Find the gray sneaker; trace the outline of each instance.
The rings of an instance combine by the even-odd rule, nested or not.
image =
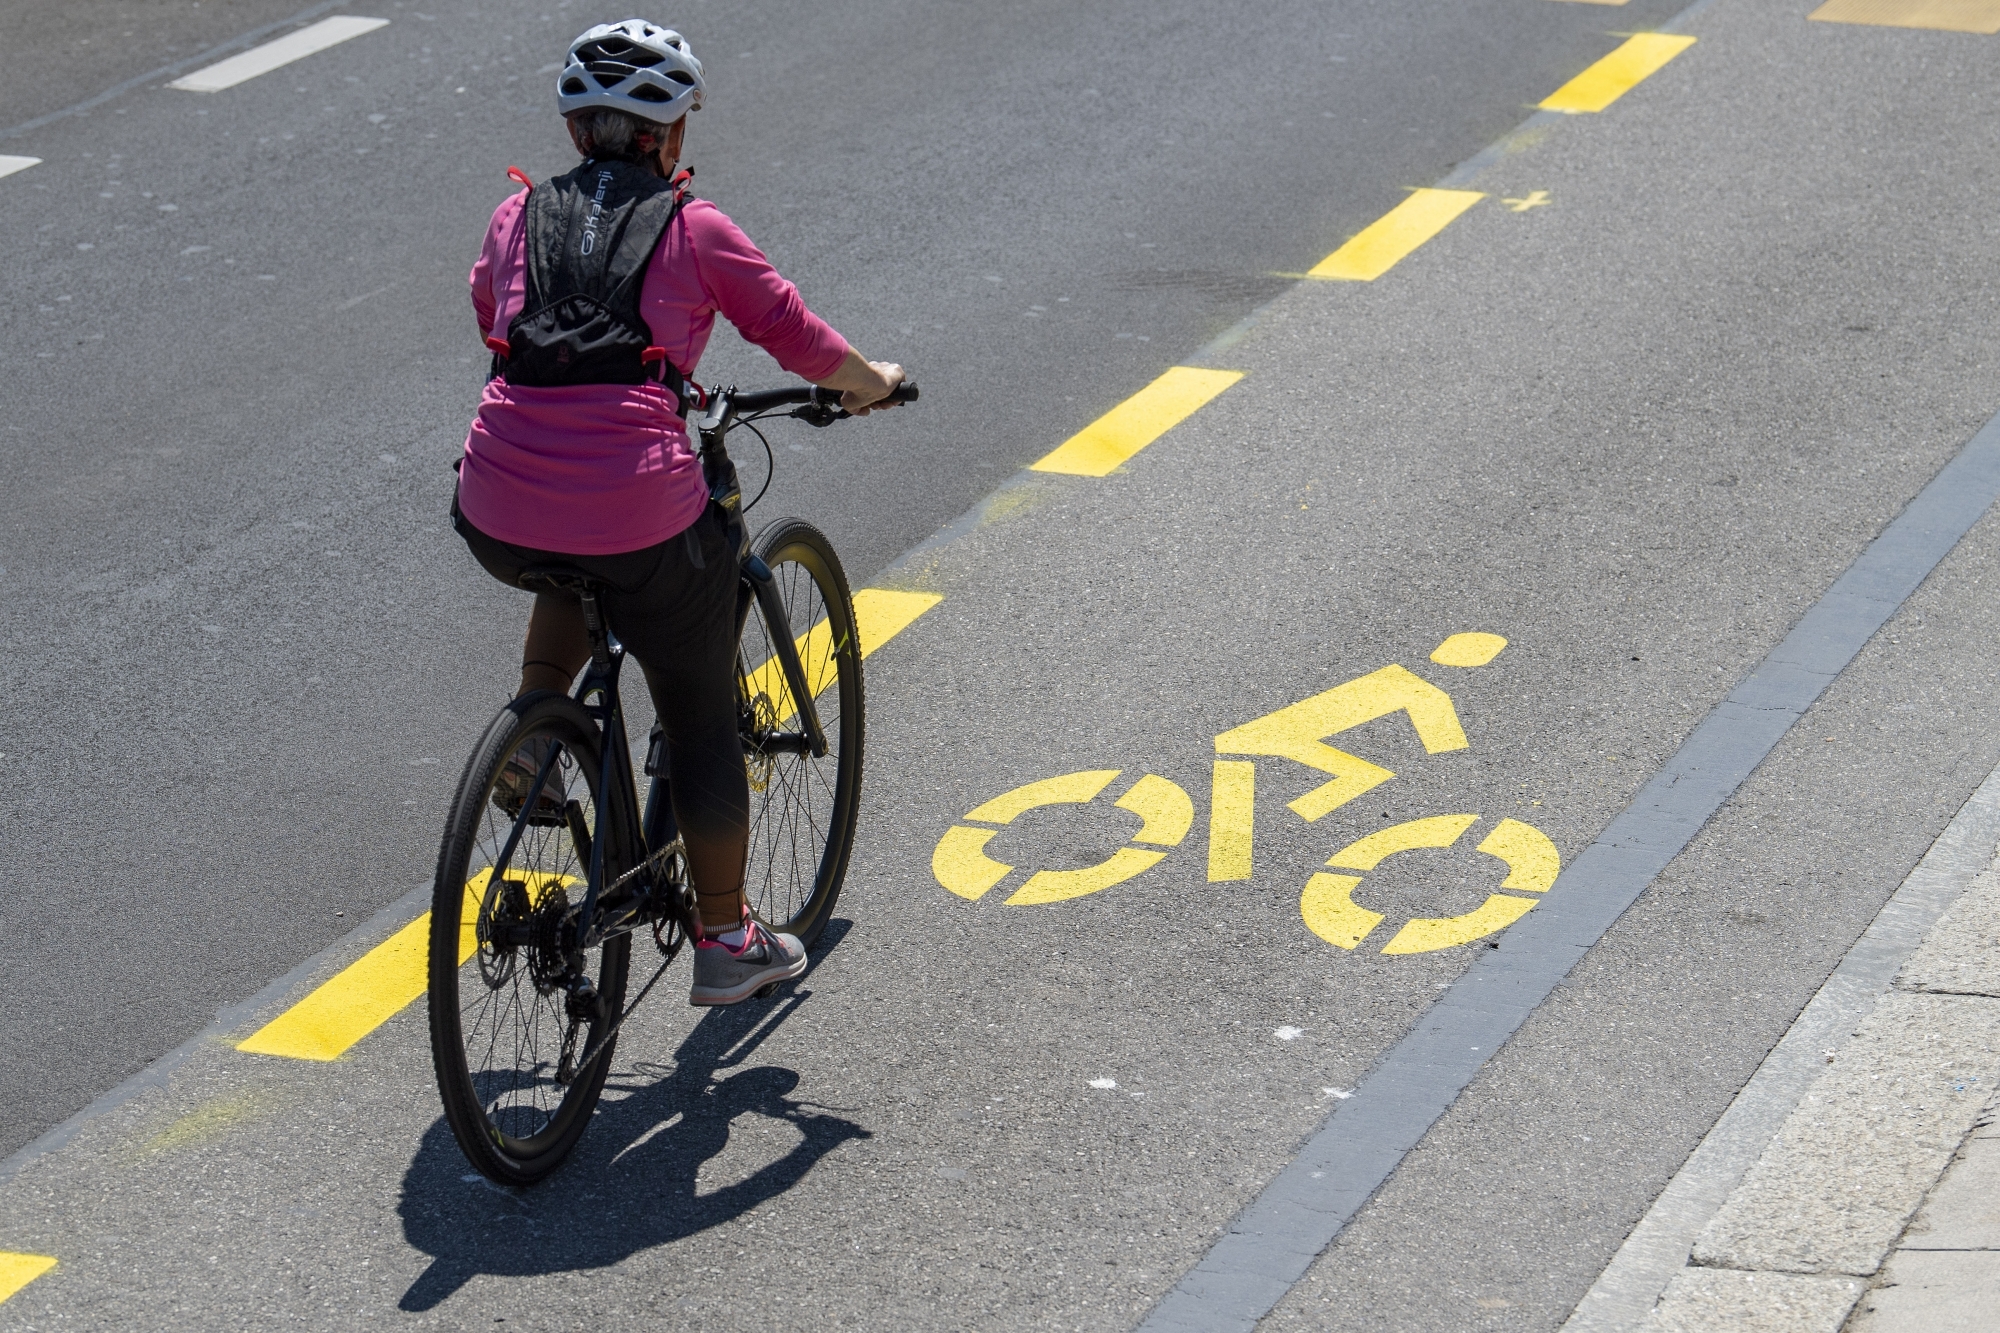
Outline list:
[[[690,1004],[697,1006],[717,1006],[738,1003],[765,988],[801,975],[809,964],[805,946],[794,936],[770,931],[753,919],[748,924],[743,945],[735,950],[715,940],[701,940],[696,946]]]

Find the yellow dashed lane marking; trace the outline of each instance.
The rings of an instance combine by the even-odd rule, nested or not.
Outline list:
[[[1410,197],[1334,251],[1308,272],[1307,277],[1322,279],[1373,281],[1442,230],[1485,195],[1472,191],[1427,188],[1414,191]]]
[[[941,595],[862,588],[853,594],[855,621],[863,659],[898,634],[924,613],[942,601]],[[794,642],[802,669],[815,696],[833,682],[833,639],[829,621],[822,620]],[[751,673],[750,686],[753,697],[758,691],[769,695],[773,702],[778,726],[788,723],[797,711],[779,661],[774,657]]]
[[[51,1257],[21,1253],[0,1251],[0,1302],[7,1300],[40,1276],[56,1266],[57,1260]]]
[[[1032,471],[1098,477],[1107,475],[1243,377],[1241,372],[1174,367],[1032,465]]]
[[[316,1061],[334,1060],[426,992],[430,914],[426,912],[237,1046],[245,1052]],[[853,594],[857,627],[863,658],[888,642],[943,598],[934,594],[863,589]],[[459,953],[461,965],[477,947],[471,928],[489,871],[482,871],[469,882]],[[809,664],[815,660],[808,650],[814,643],[830,644],[830,633],[824,620],[798,640],[802,659]],[[773,692],[784,694],[787,717],[794,710],[780,679]],[[759,670],[776,677],[775,663]]]
[[[2000,0],[1829,0],[1807,18],[1823,22],[1930,29],[1992,35],[2000,32]]]
[[[315,1061],[332,1061],[426,991],[427,985],[427,956],[430,914],[426,912],[237,1046],[239,1051]],[[461,963],[471,955],[465,940],[461,941]],[[466,915],[476,918],[476,907]]]
[[[1572,113],[1600,112],[1697,41],[1694,37],[1653,33],[1633,35],[1613,52],[1596,62],[1540,103],[1541,109]]]

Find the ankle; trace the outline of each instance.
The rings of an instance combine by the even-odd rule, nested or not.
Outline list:
[[[733,950],[742,948],[748,938],[749,916],[745,910],[733,919],[713,924],[706,921],[702,922],[702,934],[704,941],[716,943]]]

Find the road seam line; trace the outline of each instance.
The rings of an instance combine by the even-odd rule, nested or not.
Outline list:
[[[1707,823],[2000,495],[2000,414],[1988,421],[1849,566],[1792,629],[1682,743],[1673,756],[1561,875],[1562,893],[1511,927],[1498,947],[1483,951],[1406,1034],[1146,1318],[1142,1331],[1250,1329],[1278,1303],[1520,1026]]]
[[[433,889],[427,882],[377,910],[368,921],[336,939],[246,999],[220,1008],[207,1026],[16,1151],[0,1162],[0,1186],[7,1185],[32,1162],[66,1147],[93,1121],[127,1104],[151,1088],[165,1085],[176,1069],[199,1051],[233,1043],[237,1035],[254,1017],[294,994],[306,982],[331,970],[340,960],[353,958],[356,941],[380,937],[406,924],[412,913],[428,905]]]
[[[15,137],[72,115],[83,113],[139,87],[209,61],[217,55],[254,43],[262,37],[292,25],[306,22],[344,4],[347,0],[324,0],[291,17],[263,25],[183,59],[160,67],[117,84],[77,103],[0,130],[0,140]]]
[[[172,89],[209,94],[224,90],[390,24],[388,19],[347,16],[334,16],[198,70],[166,85]]]

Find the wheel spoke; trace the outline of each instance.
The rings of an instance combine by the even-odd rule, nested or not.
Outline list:
[[[745,627],[742,662],[768,662],[778,648],[772,637],[782,629],[802,648],[800,667],[809,688],[815,688],[814,708],[829,751],[819,758],[796,750],[752,752],[747,761],[758,782],[751,792],[749,855],[745,883],[753,912],[780,928],[812,931],[824,924],[827,900],[836,892],[852,824],[859,751],[859,684],[851,605],[832,571],[837,567],[819,534],[802,524],[786,523],[760,539],[759,548],[786,606],[785,626],[771,626],[755,615]]]

